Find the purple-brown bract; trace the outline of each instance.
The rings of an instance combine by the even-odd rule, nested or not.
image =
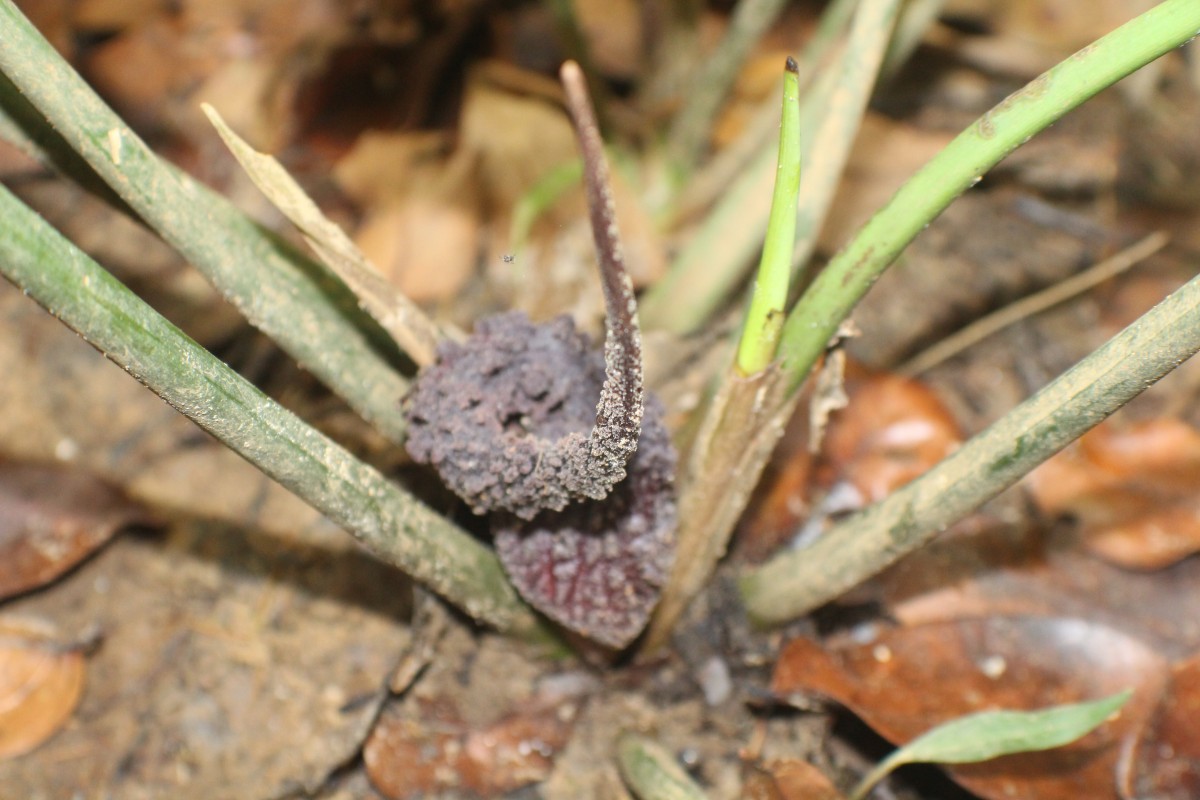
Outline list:
[[[492,513],[498,554],[514,585],[528,601],[556,622],[615,649],[629,644],[645,625],[665,583],[673,557],[676,506],[673,494],[674,453],[658,402],[644,393],[641,343],[632,284],[624,264],[601,138],[579,66],[567,61],[561,72],[569,106],[579,136],[590,215],[607,312],[603,358],[567,316],[536,325],[519,311],[483,318],[467,342],[442,344],[436,363],[423,370],[408,402],[408,450],[416,461],[433,465],[446,483],[478,513]]]
[[[515,586],[532,605],[559,623],[612,648],[627,645],[644,626],[670,569],[676,521],[672,481],[676,458],[662,419],[662,407],[653,396],[646,402],[641,436],[625,477],[601,499],[569,503],[563,475],[583,479],[566,465],[582,462],[605,375],[603,358],[567,316],[536,325],[518,311],[483,318],[468,341],[443,345],[438,362],[425,370],[409,400],[409,451],[415,460],[435,466],[443,480],[479,512],[495,509],[521,509],[526,519],[500,511],[492,516],[498,554]],[[600,474],[591,478],[599,488],[606,480]]]
[[[597,461],[589,439],[604,378],[604,361],[568,317],[562,316],[542,325],[533,324],[522,312],[509,312],[482,319],[467,342],[442,344],[437,362],[423,371],[409,400],[408,451],[416,461],[433,465],[446,484],[479,514],[504,510],[528,520],[542,510],[560,510],[573,500],[604,497],[625,474],[625,458]]]

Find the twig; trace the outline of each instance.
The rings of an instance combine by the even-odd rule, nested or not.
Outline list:
[[[1171,238],[1164,232],[1156,232],[1149,235],[1133,245],[1078,274],[983,317],[933,345],[896,368],[895,372],[908,376],[914,376],[927,371],[1020,320],[1035,315],[1086,291],[1123,272],[1163,248]]]

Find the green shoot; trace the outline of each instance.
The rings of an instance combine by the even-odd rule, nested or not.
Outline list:
[[[764,246],[749,308],[745,318],[737,356],[737,366],[742,375],[756,374],[766,368],[773,360],[783,322],[797,219],[796,212],[801,170],[797,63],[789,56],[785,70],[777,170],[769,220]]]

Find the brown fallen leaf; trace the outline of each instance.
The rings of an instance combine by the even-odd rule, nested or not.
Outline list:
[[[847,706],[884,737],[901,745],[941,723],[975,712],[994,709],[1023,710],[1094,699],[1132,687],[1134,696],[1117,717],[1071,745],[1047,751],[1017,754],[948,770],[956,781],[982,797],[1009,800],[1105,800],[1128,796],[1117,787],[1127,781],[1129,750],[1159,702],[1170,676],[1168,661],[1142,642],[1106,626],[1075,618],[991,617],[884,630],[871,641],[851,640],[825,646],[804,638],[789,642],[777,662],[771,688],[782,697],[799,692],[818,692]]]
[[[391,800],[399,800],[449,792],[467,792],[480,797],[495,797],[545,779],[549,775],[555,754],[567,743],[577,708],[574,704],[551,705],[532,703],[485,727],[474,729],[461,718],[452,701],[446,698],[422,698],[415,704],[416,714],[395,703],[385,710],[364,746],[363,758],[373,786]]]
[[[1087,549],[1114,564],[1133,569],[1161,569],[1200,550],[1200,431],[1179,419],[1159,418],[1122,426],[1107,421],[1030,474],[1026,483],[1036,504],[1045,514],[1074,516],[1078,519]]]
[[[476,210],[471,206],[447,200],[441,201],[415,195],[404,201],[373,209],[366,217],[355,235],[355,240],[365,256],[404,294],[417,303],[433,303],[449,301],[456,297],[473,274],[480,256],[480,223]]]
[[[1200,655],[1174,665],[1171,682],[1156,715],[1139,741],[1133,756],[1133,797],[1160,800],[1192,800],[1200,795]]]
[[[764,764],[752,766],[742,787],[741,800],[844,800],[844,796],[823,773],[810,763],[797,759],[790,758],[773,760]]]
[[[47,584],[75,566],[108,541],[119,528],[146,517],[145,512],[110,485],[80,470],[11,462],[0,458],[0,598],[10,597]]]
[[[0,619],[0,759],[9,759],[29,753],[56,733],[71,716],[81,696],[85,669],[84,658],[79,649],[58,641],[52,627],[30,620]]]
[[[841,479],[852,484],[863,497],[864,505],[880,500],[923,473],[955,449],[962,439],[954,418],[932,389],[919,381],[880,372],[847,385],[849,400],[846,408],[833,415],[822,450],[824,462],[817,479],[828,486]]]
[[[868,373],[853,363],[847,367],[845,406],[830,413],[818,458],[809,454],[809,413],[804,404],[789,425],[785,438],[777,449],[767,476],[760,486],[752,515],[748,514],[738,535],[742,554],[753,561],[760,558],[786,540],[795,537],[806,519],[825,517],[834,512],[856,509],[881,499],[930,468],[957,447],[962,438],[957,423],[933,390],[917,380],[886,373]]]

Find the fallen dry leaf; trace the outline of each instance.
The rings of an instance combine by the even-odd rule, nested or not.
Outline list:
[[[1200,431],[1179,419],[1159,418],[1122,426],[1106,421],[1029,475],[1026,483],[1036,504],[1045,514],[1070,515],[1078,518],[1086,549],[1117,565],[1137,569],[1160,569],[1200,550]]]
[[[55,734],[71,716],[81,696],[85,669],[83,655],[79,650],[56,640],[53,630],[42,624],[24,620],[0,619],[0,759],[10,759],[30,752]]]
[[[599,71],[607,76],[629,80],[634,79],[643,68],[645,49],[645,35],[644,26],[648,17],[645,8],[633,0],[575,0],[571,4],[589,53]]]
[[[145,516],[143,511],[114,488],[95,477],[76,469],[16,463],[0,458],[0,598],[10,597],[47,584],[72,568],[104,544],[119,528]]]
[[[104,31],[111,32],[145,23],[149,19],[166,12],[159,0],[78,0],[73,4],[71,22],[78,29],[89,32]]]
[[[333,175],[338,184],[348,196],[361,206],[368,209],[401,200],[441,182],[450,146],[449,138],[443,133],[429,132],[409,132],[397,133],[368,130],[360,135],[351,149],[336,162]]]
[[[777,759],[764,764],[752,766],[742,788],[741,800],[844,800],[844,796],[823,773],[810,763],[797,759]]]
[[[823,463],[817,479],[829,486],[839,480],[851,483],[863,497],[864,505],[878,501],[923,473],[955,449],[961,441],[961,435],[951,414],[932,389],[916,380],[889,374],[875,374],[847,385],[849,400],[845,409],[833,414],[822,449]]]
[[[471,73],[462,109],[459,158],[471,158],[478,169],[470,178],[479,188],[491,222],[487,260],[491,280],[504,288],[511,307],[523,309],[533,318],[543,318],[568,308],[591,309],[600,295],[594,274],[592,242],[580,222],[587,219],[581,182],[561,193],[536,217],[515,265],[499,256],[511,254],[514,243],[509,241],[510,223],[515,210],[549,174],[580,160],[575,137],[568,115],[560,104],[561,91],[557,83],[535,74],[488,62]],[[610,176],[627,269],[635,286],[644,286],[661,276],[666,268],[665,246],[655,221],[643,206],[638,192],[626,179],[625,170],[615,169]]]
[[[804,638],[789,642],[777,662],[771,688],[779,695],[816,691],[846,705],[883,736],[898,744],[907,742],[937,725],[973,712],[995,709],[1026,710],[1094,699],[1132,688],[1135,695],[1116,718],[1071,745],[1041,752],[1016,754],[973,765],[957,766],[949,770],[957,781],[982,797],[1009,800],[1062,800],[1085,797],[1096,800],[1119,797],[1118,782],[1128,775],[1128,751],[1161,698],[1170,676],[1167,661],[1142,642],[1106,626],[1071,618],[987,617],[885,630],[869,641],[856,640],[825,646]]]
[[[1170,685],[1155,717],[1140,740],[1133,756],[1133,797],[1160,800],[1192,800],[1200,795],[1200,655],[1174,665]]]
[[[548,777],[556,753],[568,740],[577,707],[569,703],[557,706],[531,704],[486,727],[474,729],[460,718],[451,700],[420,698],[415,716],[399,704],[387,707],[366,743],[363,754],[368,774],[375,788],[392,800],[421,797],[434,793],[465,791],[481,797],[499,796]]]
[[[480,255],[480,223],[476,210],[468,205],[413,196],[404,201],[375,209],[366,216],[354,238],[365,256],[405,295],[417,303],[434,303],[450,301],[457,296],[474,272]]]
[[[774,456],[771,465],[739,533],[739,545],[744,556],[755,561],[777,548],[783,541],[796,536],[806,519],[859,508],[881,499],[923,473],[955,449],[961,441],[961,433],[951,413],[932,390],[919,381],[885,373],[866,374],[861,367],[851,364],[847,369],[845,406],[831,412],[823,436],[819,458],[809,454],[810,428],[808,407],[802,402]],[[814,486],[824,491],[813,493]]]

